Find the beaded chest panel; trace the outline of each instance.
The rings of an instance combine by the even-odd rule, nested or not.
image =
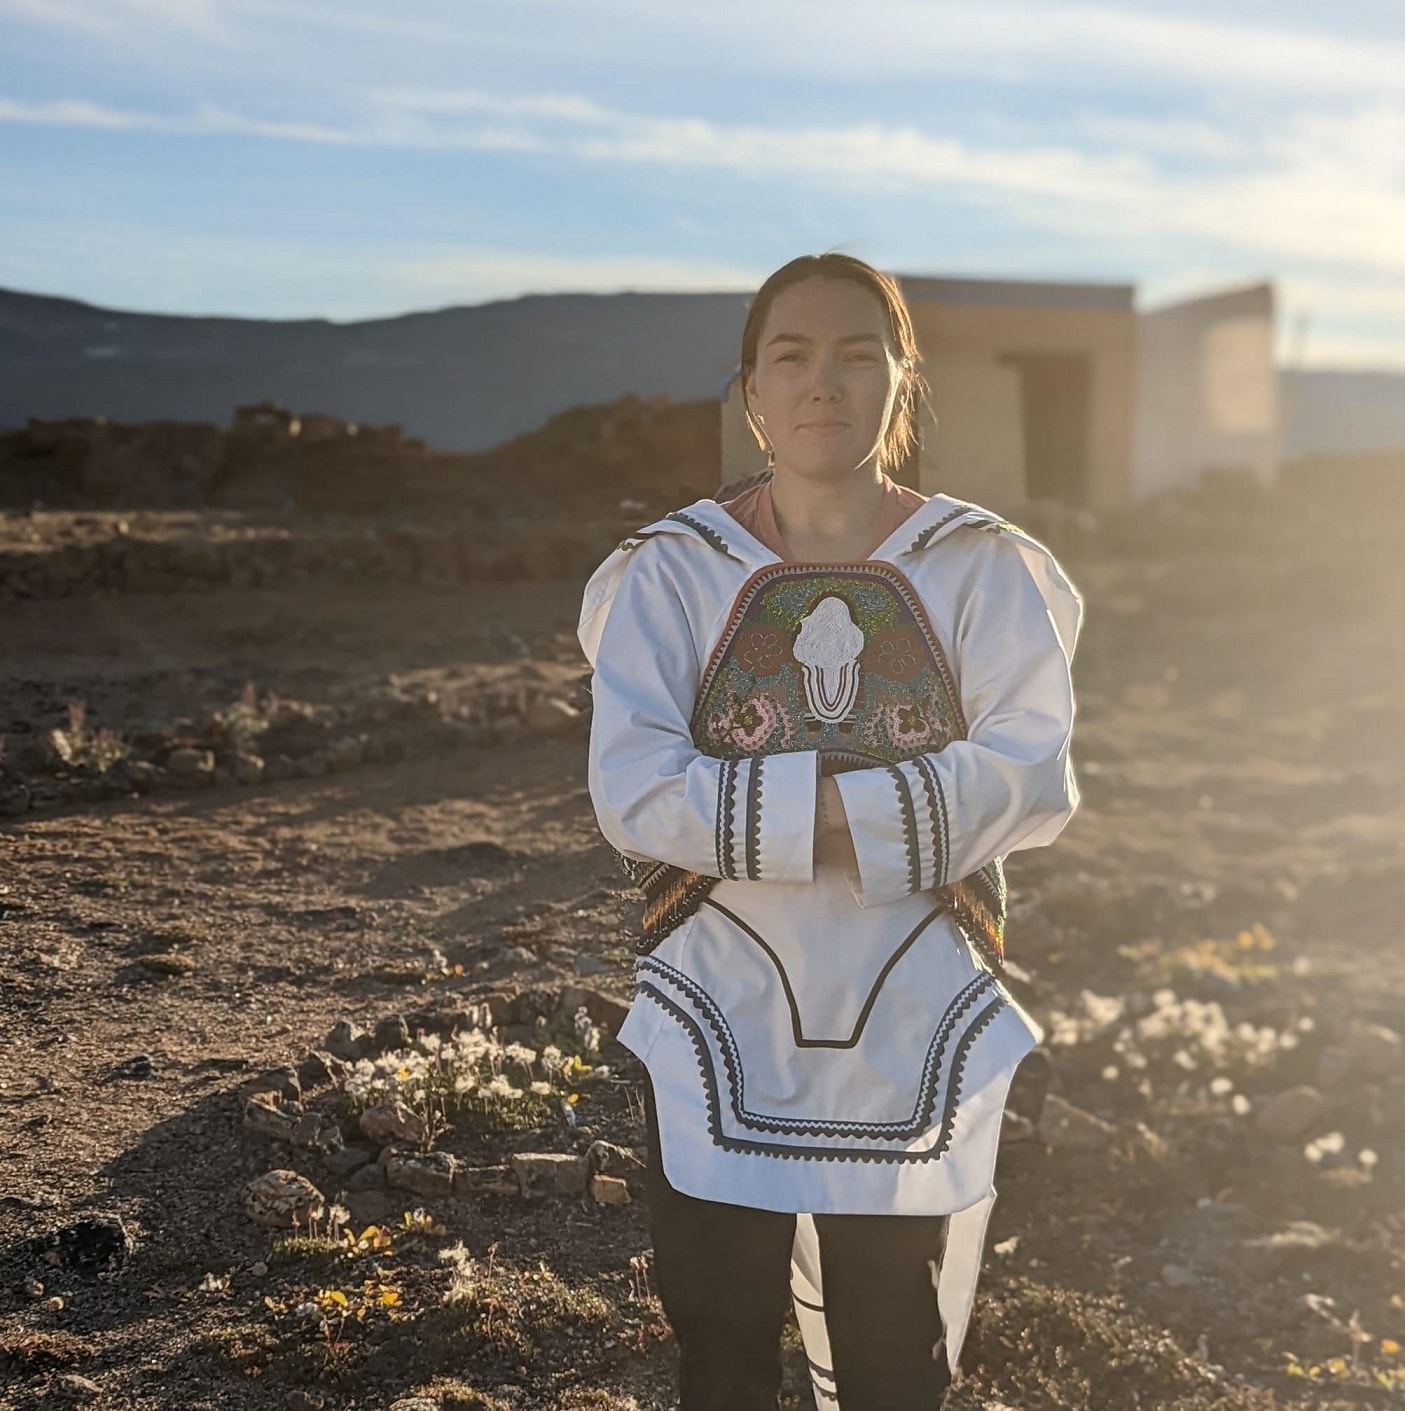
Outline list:
[[[758,571],[739,592],[728,627],[714,650],[701,682],[691,730],[697,749],[724,759],[813,748],[842,767],[877,760],[892,763],[941,748],[966,733],[955,682],[921,605],[903,575],[890,565],[876,562],[849,566],[776,565]]]

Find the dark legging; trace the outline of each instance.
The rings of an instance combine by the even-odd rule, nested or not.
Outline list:
[[[646,1082],[650,1221],[658,1292],[680,1348],[681,1411],[775,1411],[781,1378],[780,1337],[790,1304],[790,1263],[796,1216],[697,1199],[674,1190],[663,1172],[653,1095]],[[816,1215],[826,1318],[834,1365],[821,1380],[836,1387],[841,1411],[935,1411],[943,1405],[950,1380],[929,1260],[941,1263],[948,1217]]]

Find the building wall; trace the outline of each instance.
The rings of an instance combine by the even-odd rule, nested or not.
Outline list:
[[[1129,495],[1133,426],[1135,323],[1128,290],[1125,304],[1113,307],[1061,307],[1033,304],[952,303],[908,295],[937,421],[936,437],[924,436],[921,487],[924,493],[945,492],[982,502],[1015,502],[1029,495],[1022,373],[1014,360],[1032,355],[1063,354],[1086,357],[1089,369],[1085,475],[1081,502],[1093,508],[1124,502]]]
[[[1132,490],[1137,499],[1180,485],[1193,484],[1204,470],[1220,469],[1249,470],[1265,483],[1273,483],[1277,474],[1279,403],[1274,348],[1274,291],[1268,283],[1179,303],[1142,314],[1137,321],[1137,378]]]

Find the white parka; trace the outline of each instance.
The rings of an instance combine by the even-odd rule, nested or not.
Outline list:
[[[677,1190],[701,1198],[799,1214],[793,1276],[810,1359],[828,1366],[812,1213],[950,1214],[937,1292],[950,1366],[956,1367],[979,1271],[1005,1096],[1017,1063],[1044,1034],[966,942],[935,890],[1014,850],[1049,844],[1079,803],[1068,753],[1075,708],[1070,669],[1083,603],[1047,549],[980,506],[934,495],[869,556],[900,571],[915,592],[954,672],[968,735],[899,766],[910,808],[889,769],[859,769],[835,775],[855,845],[856,874],[813,862],[820,755],[813,749],[767,755],[752,785],[756,760],[722,761],[697,750],[689,730],[699,683],[744,584],[758,569],[783,562],[713,500],[701,500],[637,532],[599,566],[585,590],[577,635],[594,672],[588,787],[604,837],[629,858],[661,861],[719,879],[703,903],[636,966],[636,999],[619,1037],[647,1066],[655,1090],[665,1173]],[[735,857],[722,855],[722,837],[744,840]],[[822,1406],[837,1404],[818,1379]]]

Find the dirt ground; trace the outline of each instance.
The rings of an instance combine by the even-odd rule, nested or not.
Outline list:
[[[1311,494],[1193,496],[1087,526],[1052,520],[1046,528],[1090,608],[1076,664],[1081,810],[1054,847],[1013,857],[1010,949],[1021,998],[1049,1032],[1057,1096],[1110,1124],[1084,1143],[1035,1136],[1003,1145],[980,1297],[950,1408],[1384,1408],[1405,1402],[1405,1020],[1405,583],[1405,497],[1369,501],[1323,488]],[[333,1195],[322,1159],[244,1128],[240,1084],[323,1046],[333,1025],[576,985],[627,998],[635,905],[593,823],[582,727],[545,739],[524,731],[320,775],[39,806],[0,824],[0,1403],[28,1409],[98,1386],[99,1405],[124,1408],[375,1408],[419,1392],[425,1407],[667,1409],[673,1348],[648,1285],[645,1205],[493,1192],[426,1198],[392,1188],[384,1243],[336,1259],[259,1227],[242,1210],[244,1185],[270,1168],[297,1169]],[[436,692],[529,679],[566,697],[584,669],[573,634],[581,581],[234,590],[0,602],[0,731],[14,741],[64,725],[70,701],[120,737],[228,707],[246,686],[330,708],[393,683]],[[575,1125],[446,1134],[435,1145],[481,1167],[522,1151],[582,1152],[598,1136],[630,1147],[642,1141],[625,1053],[605,1041],[610,1077],[581,1085]],[[119,1214],[136,1240],[120,1266],[98,1274],[41,1256],[35,1238],[98,1211]],[[1262,1129],[1268,1101],[1300,1084],[1317,1090],[1315,1116],[1283,1141]],[[290,1311],[331,1290],[386,1289],[359,1318],[298,1321]],[[473,1293],[446,1304],[443,1249],[462,1242]],[[811,1404],[792,1337],[786,1404]],[[307,1109],[337,1110],[333,1083],[302,1095]]]

